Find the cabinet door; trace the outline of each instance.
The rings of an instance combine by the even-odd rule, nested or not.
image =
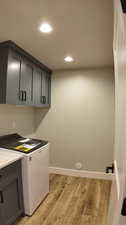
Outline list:
[[[27,105],[32,105],[33,103],[33,69],[32,65],[28,62],[24,60],[21,60],[21,65],[20,82],[20,104]]]
[[[49,106],[50,104],[51,98],[50,100],[51,85],[51,78],[50,74],[46,73],[48,72],[43,71],[42,74],[42,96],[41,101],[44,106]]]
[[[23,205],[21,195],[22,197],[22,190],[21,175],[17,169],[16,167],[15,169],[16,171],[13,173],[8,174],[8,176],[1,182],[0,183],[0,225],[9,225],[13,223],[23,212]]]
[[[33,101],[35,106],[41,106],[41,102],[42,90],[42,74],[41,70],[40,70],[36,68],[34,68],[33,75]]]
[[[18,104],[19,102],[19,85],[20,69],[20,58],[16,52],[10,51],[9,52],[8,57],[7,74],[7,81],[6,98],[6,103],[11,104]]]

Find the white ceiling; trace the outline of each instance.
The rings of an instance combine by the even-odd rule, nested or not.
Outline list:
[[[112,45],[113,27],[113,6],[112,4],[113,0],[19,0],[0,0],[0,41],[11,40],[15,41],[18,44],[48,66],[53,69],[80,68],[109,66],[113,65]],[[38,27],[43,21],[47,21],[52,24],[54,31],[49,34],[43,34],[38,31]],[[74,57],[75,61],[69,64],[64,62],[64,57],[69,54]]]

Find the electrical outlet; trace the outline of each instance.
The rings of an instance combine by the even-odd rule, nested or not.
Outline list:
[[[82,169],[82,163],[80,162],[76,162],[75,164],[75,168],[79,170]]]

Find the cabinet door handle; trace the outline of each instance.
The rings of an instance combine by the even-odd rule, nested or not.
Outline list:
[[[0,191],[0,203],[4,203],[3,193],[4,192]]]
[[[23,91],[21,90],[19,94],[19,98],[22,102],[23,100]]]
[[[46,104],[46,96],[41,96],[41,102],[42,104]]]
[[[23,91],[23,101],[26,101],[27,97],[27,92],[25,91]]]

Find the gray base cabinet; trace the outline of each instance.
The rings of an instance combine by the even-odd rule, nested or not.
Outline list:
[[[0,225],[9,225],[13,224],[18,217],[23,214],[24,210],[23,203],[22,185],[21,172],[21,162],[19,161],[16,162],[0,170]]]
[[[51,101],[51,75],[52,71],[41,63],[36,59],[28,53],[26,52],[18,46],[13,42],[12,41],[8,41],[6,42],[0,43],[0,103],[3,104],[8,104],[23,105],[39,107],[50,107]]]

